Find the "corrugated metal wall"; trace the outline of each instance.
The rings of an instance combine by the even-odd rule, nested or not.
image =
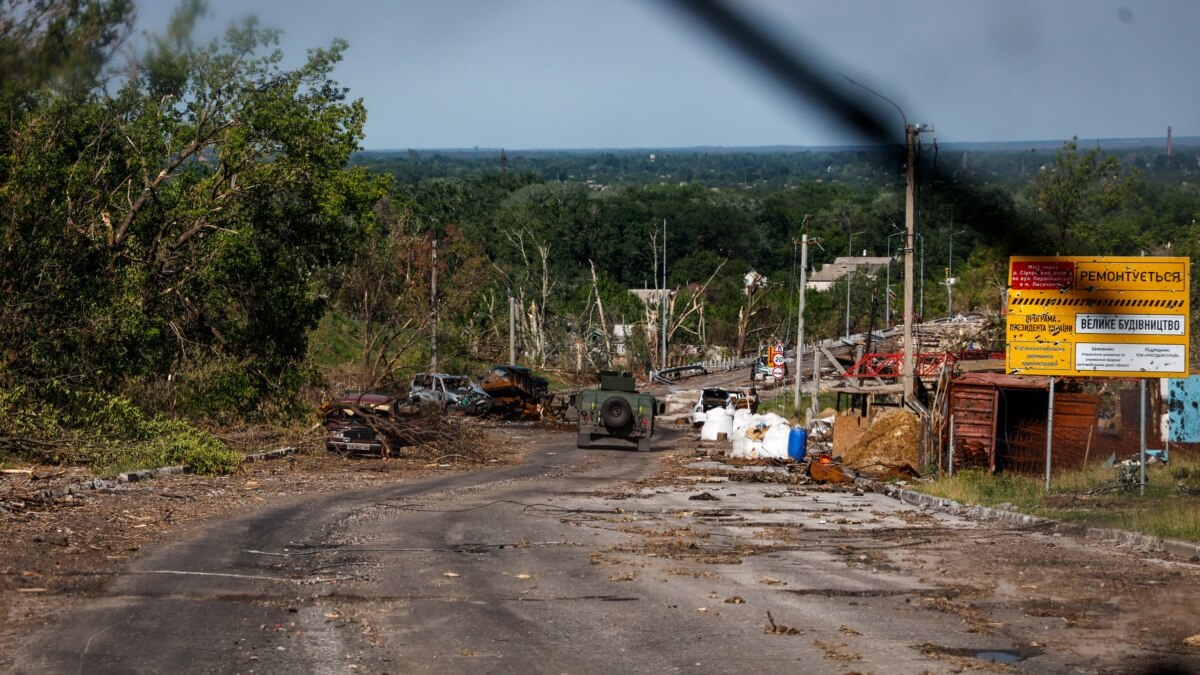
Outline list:
[[[973,381],[969,379],[952,383],[950,411],[954,418],[953,469],[975,468],[1036,474],[1045,470],[1045,449],[1047,389],[1028,386],[1003,387],[992,381]],[[1055,469],[1082,467],[1085,460],[1099,455],[1092,455],[1094,427],[1097,417],[1098,399],[1096,395],[1055,393],[1054,455],[1052,464]],[[1004,400],[1004,415],[1000,414],[1001,396]]]
[[[957,383],[952,386],[950,410],[953,422],[952,450],[946,460],[948,464],[952,461],[952,471],[972,467],[994,470],[994,460],[997,396],[995,387],[987,385]]]

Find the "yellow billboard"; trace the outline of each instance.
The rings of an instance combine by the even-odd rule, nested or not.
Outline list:
[[[1011,373],[1041,375],[1129,377],[1179,377],[1188,375],[1190,259],[1182,257],[1017,257],[1010,258],[1008,299],[1006,309],[1006,370]]]

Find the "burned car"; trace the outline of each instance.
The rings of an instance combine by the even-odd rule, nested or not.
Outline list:
[[[481,379],[481,388],[490,398],[491,411],[502,416],[534,418],[540,416],[541,409],[549,397],[549,380],[534,375],[530,369],[516,365],[496,365]]]
[[[454,409],[463,397],[470,393],[472,384],[468,377],[459,375],[451,375],[443,373],[419,373],[411,380],[409,399],[412,404],[423,410],[436,410],[448,412]]]
[[[492,410],[492,399],[477,382],[470,382],[468,388],[461,393],[455,405],[457,411],[467,415],[486,415]]]
[[[336,400],[325,403],[320,409],[321,423],[326,431],[326,448],[330,453],[389,456],[403,443],[394,435],[394,421],[401,403],[397,398],[386,394],[374,393],[347,393]]]
[[[584,448],[590,446],[593,440],[602,437],[617,438],[635,442],[639,452],[647,452],[650,448],[650,439],[653,433],[655,414],[663,412],[664,404],[660,403],[650,394],[637,392],[635,379],[628,373],[601,371],[599,389],[582,391],[575,396],[574,404],[579,413],[577,447]]]

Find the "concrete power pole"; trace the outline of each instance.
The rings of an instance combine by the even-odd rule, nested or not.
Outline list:
[[[917,138],[920,130],[917,125],[906,124],[905,134],[906,144],[906,194],[905,217],[904,278],[903,365],[903,397],[905,404],[912,399],[915,391],[914,382],[915,369],[912,320],[913,316],[915,225],[915,153]]]
[[[917,139],[922,131],[933,131],[932,127],[910,124],[902,109],[895,102],[870,88],[848,77],[844,76],[851,83],[863,89],[888,103],[897,110],[904,122],[905,129],[906,167],[905,244],[903,342],[904,340],[903,365],[903,397],[905,404],[912,400],[915,389],[915,360],[913,340],[913,315],[914,285],[913,281],[915,240],[915,183],[916,175],[915,168]],[[922,271],[923,273],[923,237],[922,239]],[[922,273],[922,307],[924,282]]]
[[[667,272],[666,268],[667,256],[666,252],[667,222],[666,218],[663,219],[662,266],[662,287],[660,324],[662,349],[661,366],[664,371],[668,366],[668,327],[669,323],[668,310]]]
[[[801,403],[801,383],[803,371],[804,317],[805,306],[807,253],[809,240],[808,230],[812,215],[806,214],[803,221],[804,230],[801,240],[801,265],[799,289],[799,301],[797,331],[795,376],[794,389],[794,406],[798,415]]]

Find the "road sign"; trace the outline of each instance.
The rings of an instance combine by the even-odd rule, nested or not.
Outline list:
[[[1189,324],[1189,258],[1176,257],[1015,257],[1011,258],[1006,323],[1007,358],[1006,369],[1012,373],[1043,375],[1090,376],[1180,377],[1188,374]]]
[[[772,375],[777,379],[784,379],[784,368],[780,366],[777,366],[772,369]]]
[[[784,354],[780,351],[776,351],[772,358],[772,365],[777,366],[781,366],[785,363],[785,358]]]

